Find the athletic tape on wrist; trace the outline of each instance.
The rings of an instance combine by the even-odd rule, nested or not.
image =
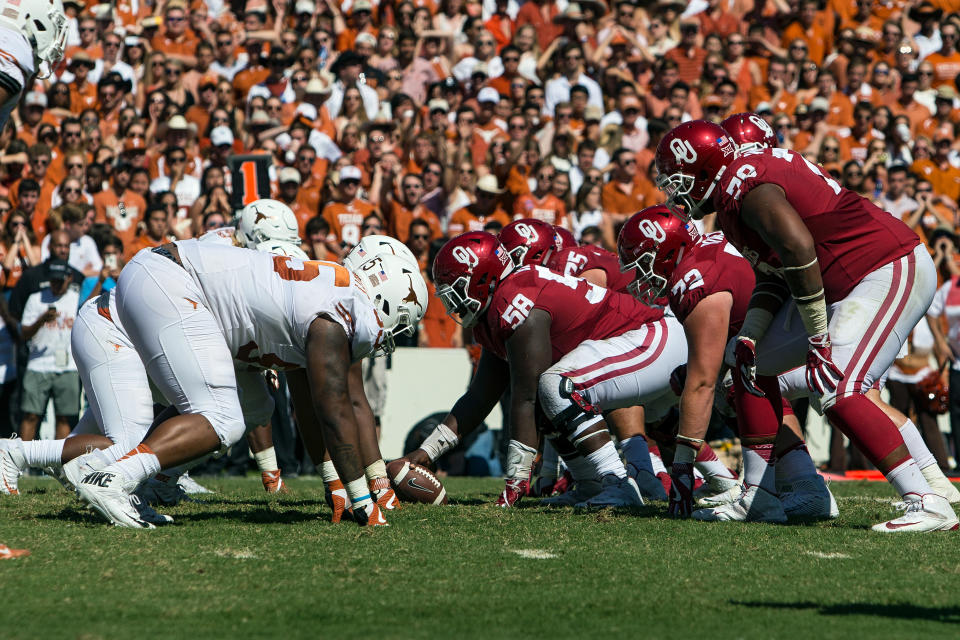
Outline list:
[[[441,423],[433,430],[420,446],[427,454],[431,462],[435,461],[442,455],[456,446],[459,442],[458,436],[454,433],[445,425]]]
[[[699,447],[695,448],[691,446],[676,446],[673,463],[694,463]],[[678,436],[678,445],[687,443],[681,442]]]
[[[820,290],[817,299],[801,302],[798,298],[797,305],[800,316],[808,335],[813,336],[819,335],[827,333],[829,327],[825,300],[822,296],[823,290]]]
[[[752,307],[747,310],[742,326],[738,335],[749,338],[757,342],[766,332],[775,316],[772,313],[764,309],[756,307]]]

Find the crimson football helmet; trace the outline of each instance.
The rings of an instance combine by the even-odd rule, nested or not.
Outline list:
[[[432,271],[437,293],[449,315],[459,314],[460,323],[465,327],[475,326],[487,308],[497,284],[513,270],[513,263],[508,253],[496,236],[481,230],[462,234],[448,241],[436,255]]]
[[[741,152],[749,150],[776,147],[777,141],[774,131],[764,119],[755,113],[745,112],[731,115],[719,124],[728,134]]]
[[[554,230],[557,238],[558,246],[557,252],[558,250],[565,249],[579,246],[579,244],[571,231],[558,225],[554,225]]]
[[[624,223],[618,238],[618,252],[622,272],[634,271],[634,278],[627,288],[634,297],[647,304],[651,304],[664,294],[669,279],[686,250],[696,242],[700,236],[692,223],[685,222],[674,216],[667,205],[657,205],[646,208],[635,214]]]
[[[707,205],[719,180],[727,166],[735,157],[737,149],[727,132],[717,124],[702,120],[692,120],[679,125],[666,134],[660,142],[657,149],[655,159],[658,172],[657,185],[667,196],[667,204],[672,212],[685,221],[691,218],[700,219],[711,209]]]
[[[528,265],[544,265],[551,255],[561,248],[553,225],[537,219],[530,218],[517,220],[506,225],[499,233],[499,240],[506,249],[517,267]]]

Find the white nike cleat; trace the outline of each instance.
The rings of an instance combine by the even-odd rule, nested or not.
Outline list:
[[[62,468],[62,472],[66,479],[75,491],[84,477],[95,471],[103,470],[113,462],[98,450],[94,450],[71,460],[64,464]]]
[[[0,493],[8,495],[19,495],[18,480],[23,473],[27,466],[23,450],[22,441],[18,438],[0,439]]]
[[[662,501],[668,501],[668,497],[662,483],[658,477],[649,471],[638,469],[633,464],[627,464],[626,467],[628,474],[636,483],[640,491],[642,497],[649,500]]]
[[[814,476],[799,478],[792,483],[792,490],[781,495],[780,499],[784,510],[788,518],[825,519],[835,519],[839,514],[837,503],[822,477],[818,474]]]
[[[644,502],[636,481],[628,476],[621,478],[613,474],[607,474],[601,480],[602,490],[596,495],[574,506],[581,508],[597,508],[643,506]]]
[[[168,515],[161,514],[150,506],[140,500],[136,493],[129,495],[130,504],[138,513],[142,521],[158,526],[162,526],[174,522],[174,518]]]
[[[947,499],[949,503],[953,504],[960,503],[960,492],[948,478],[943,474],[938,465],[934,463],[922,469],[921,472],[931,488],[937,494]]]
[[[72,484],[67,479],[62,470],[62,465],[58,465],[56,466],[51,466],[43,467],[42,470],[45,474],[57,480],[66,491],[74,492],[75,490]]]
[[[697,505],[704,507],[711,507],[720,506],[737,500],[743,492],[743,486],[736,478],[727,478],[716,476],[704,480],[706,482],[698,489],[694,491],[694,498]]]
[[[704,521],[740,521],[763,522],[786,522],[786,515],[778,497],[765,490],[753,485],[745,485],[745,489],[740,497],[735,501],[721,506],[694,511],[692,515],[693,519]]]
[[[103,470],[94,471],[87,475],[76,485],[80,498],[110,522],[117,526],[135,528],[154,529],[155,525],[145,520],[131,501],[132,492],[136,487],[136,483],[125,478],[117,468],[112,465]]]
[[[178,480],[178,484],[186,494],[211,494],[215,492],[201,485],[190,476],[188,472],[184,472]]]
[[[600,493],[602,489],[601,484],[599,480],[586,480],[582,481],[576,481],[573,488],[561,494],[545,498],[540,501],[540,506],[553,507],[572,507],[593,497]]]
[[[872,531],[887,533],[912,532],[948,531],[957,530],[960,526],[957,516],[947,499],[937,494],[927,494],[920,496],[916,494],[905,495],[906,511],[903,516],[873,526]]]

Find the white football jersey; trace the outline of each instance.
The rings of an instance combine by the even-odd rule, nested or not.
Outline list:
[[[337,323],[344,329],[350,342],[352,359],[356,361],[372,354],[383,333],[380,320],[371,302],[351,272],[339,264],[319,261],[308,261],[207,242],[202,244],[194,239],[176,242],[183,266],[206,296],[202,302],[214,316],[236,361],[266,368],[287,369],[305,367],[307,331],[314,319],[321,315]]]

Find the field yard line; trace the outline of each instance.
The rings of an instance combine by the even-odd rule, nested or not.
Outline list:
[[[521,557],[529,559],[548,559],[557,558],[558,556],[545,550],[537,549],[510,549],[509,551],[518,555]]]
[[[850,559],[852,556],[843,553],[835,552],[804,551],[804,554],[814,557],[822,559]]]

